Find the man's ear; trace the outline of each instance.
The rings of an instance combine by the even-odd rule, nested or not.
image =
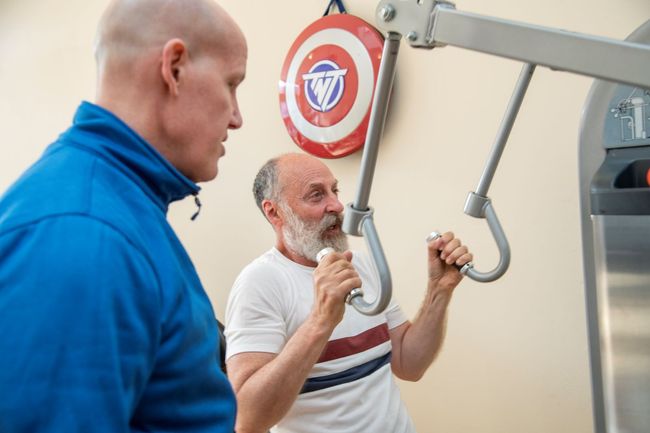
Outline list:
[[[270,200],[262,200],[262,208],[265,215],[268,220],[274,227],[278,224],[281,223],[282,219],[278,212],[278,208],[277,204]]]
[[[176,38],[170,40],[164,45],[162,53],[162,59],[161,72],[163,80],[170,94],[174,96],[178,96],[180,84],[184,77],[184,73],[189,59],[186,44],[180,39]]]

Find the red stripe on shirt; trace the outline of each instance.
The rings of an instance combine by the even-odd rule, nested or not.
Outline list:
[[[390,340],[387,323],[382,324],[354,336],[329,341],[317,362],[319,363],[341,358],[362,352],[369,349],[377,346]]]

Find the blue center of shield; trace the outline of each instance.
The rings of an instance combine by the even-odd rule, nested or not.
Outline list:
[[[333,109],[339,102],[344,92],[345,86],[344,78],[347,73],[348,69],[341,69],[335,62],[328,60],[323,60],[318,62],[312,67],[308,73],[302,75],[304,82],[304,92],[310,106],[315,110],[321,112],[327,112]]]

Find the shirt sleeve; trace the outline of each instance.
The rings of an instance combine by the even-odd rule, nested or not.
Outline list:
[[[239,353],[254,352],[279,353],[286,343],[287,337],[285,303],[281,295],[282,283],[278,272],[262,264],[254,263],[244,269],[236,280],[230,293],[226,311],[226,360]]]
[[[101,222],[83,216],[67,216],[47,219],[0,236],[0,385],[0,431],[128,432],[130,419],[153,368],[159,336],[159,317],[160,303],[157,280],[149,264],[122,235]]]

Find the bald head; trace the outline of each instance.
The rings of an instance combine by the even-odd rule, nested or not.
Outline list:
[[[278,172],[278,183],[282,189],[287,185],[295,182],[299,179],[304,179],[307,183],[316,172],[324,171],[331,174],[329,168],[319,159],[310,155],[298,153],[288,153],[282,155],[277,158]]]
[[[202,51],[218,48],[220,44],[235,32],[240,35],[241,31],[229,16],[213,0],[113,0],[109,5],[100,22],[95,43],[95,53],[100,68],[115,62],[130,61],[151,51],[160,50],[167,41],[176,38],[183,40],[192,55],[200,55]]]
[[[262,204],[264,200],[281,201],[283,191],[287,184],[295,181],[298,176],[309,171],[309,167],[314,167],[329,170],[321,161],[314,157],[309,155],[296,153],[287,153],[271,159],[266,162],[259,171],[255,179],[253,187],[253,192],[256,203],[259,209],[264,213]]]

